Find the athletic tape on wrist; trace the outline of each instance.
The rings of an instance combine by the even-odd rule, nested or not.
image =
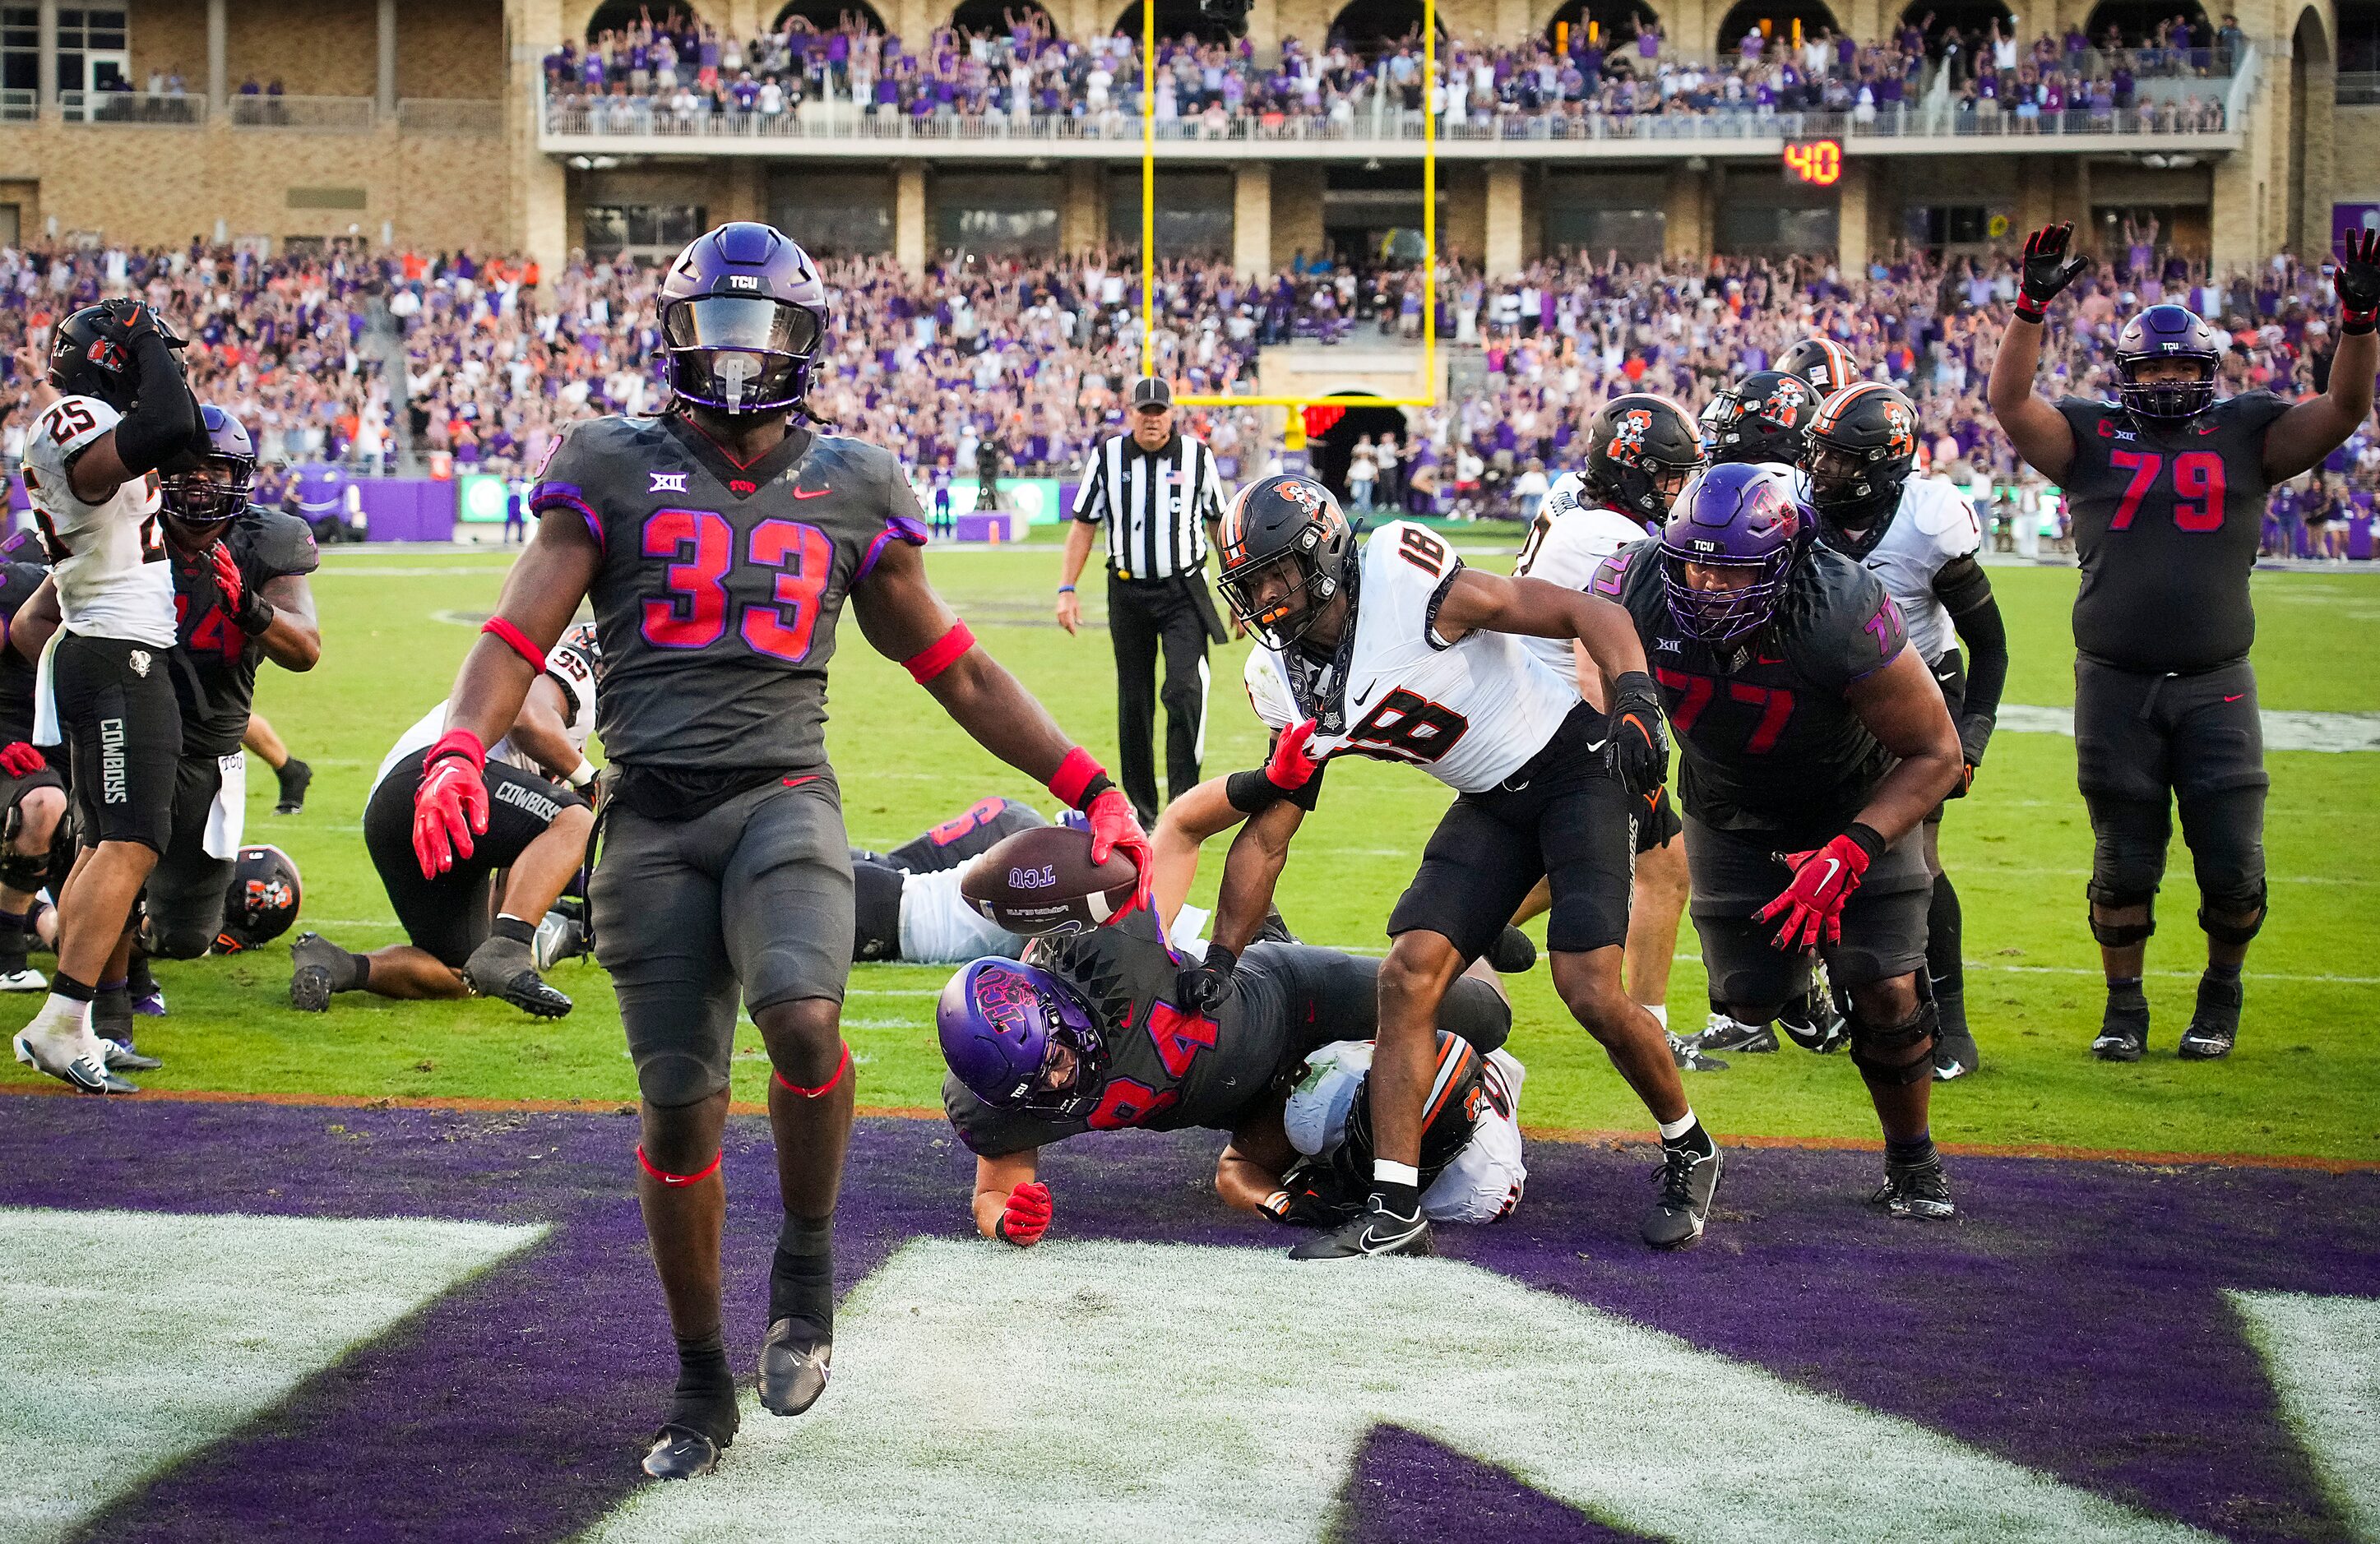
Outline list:
[[[532,670],[542,671],[546,667],[546,657],[516,624],[500,615],[491,617],[482,624],[481,633],[494,636],[509,646],[532,667]]]
[[[645,1173],[666,1187],[676,1188],[693,1185],[710,1177],[720,1169],[723,1159],[723,1150],[705,1167],[694,1175],[679,1176],[662,1170],[651,1163],[639,1143],[635,1151],[638,1162]]]
[[[1046,785],[1050,792],[1069,807],[1080,809],[1093,782],[1106,777],[1105,769],[1083,748],[1077,746],[1069,750],[1057,770]]]
[[[841,1056],[834,1073],[823,1083],[815,1088],[809,1088],[791,1083],[781,1072],[772,1070],[772,1080],[776,1084],[799,1096],[809,1099],[822,1097],[839,1084],[850,1068],[852,1059],[848,1044],[845,1041],[842,1046]]]
[[[952,666],[975,645],[976,639],[964,621],[957,621],[943,635],[927,647],[902,662],[918,684],[928,683]]]

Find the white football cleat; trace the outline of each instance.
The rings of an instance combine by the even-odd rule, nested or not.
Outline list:
[[[41,971],[27,966],[0,975],[0,993],[19,993],[46,991],[48,984],[47,979]]]
[[[75,1023],[45,1022],[39,1017],[13,1038],[13,1048],[18,1060],[81,1092],[96,1094],[137,1092],[136,1087],[107,1070],[105,1052],[86,1021]]]

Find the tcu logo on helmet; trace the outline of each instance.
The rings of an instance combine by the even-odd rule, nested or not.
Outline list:
[[[1621,416],[1615,426],[1612,440],[1608,452],[1611,460],[1621,464],[1636,465],[1641,459],[1651,426],[1651,414],[1647,409],[1632,409]]]
[[[754,276],[743,274],[731,274],[726,276],[727,284],[731,289],[758,291],[761,287],[759,280]]]

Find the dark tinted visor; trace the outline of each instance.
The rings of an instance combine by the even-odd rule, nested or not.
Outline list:
[[[808,309],[761,297],[710,296],[673,304],[664,313],[663,327],[669,346],[684,349],[729,349],[805,356],[814,351],[821,332],[820,320]]]

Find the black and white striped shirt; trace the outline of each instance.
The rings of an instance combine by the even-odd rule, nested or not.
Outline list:
[[[1152,581],[1200,571],[1207,558],[1207,526],[1221,517],[1224,489],[1212,453],[1205,442],[1177,431],[1168,445],[1154,453],[1143,451],[1128,431],[1100,442],[1088,459],[1072,513],[1075,521],[1105,526],[1109,568],[1120,578]]]

